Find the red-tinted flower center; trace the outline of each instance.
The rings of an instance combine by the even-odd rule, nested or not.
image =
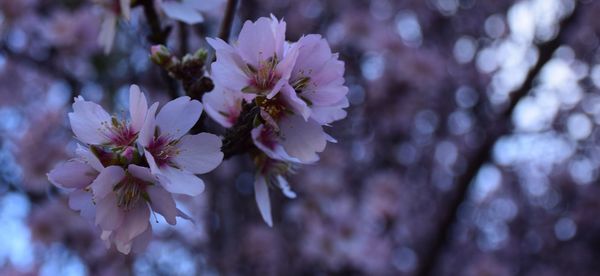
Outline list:
[[[113,191],[117,194],[117,205],[125,210],[129,210],[135,206],[138,201],[142,198],[149,200],[146,188],[149,184],[142,180],[136,178],[129,174],[127,174],[123,180],[113,187]]]
[[[147,148],[154,158],[156,163],[160,167],[168,164],[171,165],[170,162],[172,158],[179,154],[179,149],[177,146],[178,140],[172,140],[168,138],[161,136],[150,143],[150,144]]]
[[[275,70],[278,63],[277,57],[274,57],[261,61],[257,69],[248,63],[247,66],[251,78],[248,86],[242,89],[243,92],[252,93],[265,93],[270,91],[281,77]]]

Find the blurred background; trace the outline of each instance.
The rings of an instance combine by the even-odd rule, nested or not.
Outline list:
[[[149,60],[148,24],[141,7],[133,8],[130,22],[119,21],[113,51],[106,56],[96,41],[106,10],[98,1],[66,0],[0,0],[0,275],[472,275],[597,275],[600,270],[600,191],[598,180],[600,161],[600,50],[599,1],[549,0],[491,1],[473,0],[328,0],[241,0],[233,26],[233,40],[244,21],[272,14],[287,21],[287,39],[296,41],[302,34],[321,33],[345,62],[350,104],[348,117],[327,130],[340,142],[329,145],[317,164],[303,167],[289,181],[299,197],[290,200],[273,190],[274,228],[264,225],[253,196],[253,167],[246,156],[238,156],[223,163],[217,170],[203,177],[208,189],[196,198],[179,197],[178,201],[197,223],[181,220],[172,228],[161,219],[153,225],[155,237],[144,254],[125,256],[104,247],[97,230],[67,206],[65,192],[51,187],[45,175],[54,165],[73,156],[75,145],[66,115],[76,94],[97,102],[113,112],[125,112],[129,84],[139,84],[153,101],[168,102],[170,85],[161,77],[161,69]],[[164,26],[172,27],[167,45],[178,55],[206,47],[204,36],[216,37],[227,0],[197,0],[214,2],[203,23],[187,26],[160,15]],[[224,130],[212,125],[215,134]]]

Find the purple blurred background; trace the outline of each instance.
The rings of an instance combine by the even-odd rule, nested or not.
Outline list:
[[[493,1],[471,0],[361,0],[301,1],[279,0],[241,0],[232,32],[235,38],[243,21],[273,14],[287,20],[287,37],[292,41],[307,33],[321,33],[345,62],[350,104],[348,117],[327,130],[340,142],[329,145],[317,164],[303,167],[289,180],[298,197],[292,201],[273,191],[274,228],[264,225],[254,201],[252,163],[243,155],[227,161],[205,178],[207,190],[197,198],[181,197],[177,199],[198,223],[181,220],[172,228],[161,219],[154,224],[155,236],[145,254],[125,256],[104,247],[96,230],[67,206],[65,193],[50,186],[45,175],[55,164],[73,155],[75,145],[66,115],[70,110],[73,96],[82,95],[115,112],[125,112],[129,84],[138,83],[153,101],[167,102],[169,85],[161,78],[161,69],[149,61],[148,26],[141,8],[133,8],[131,22],[120,22],[113,52],[106,56],[96,42],[103,10],[91,1],[65,0],[0,0],[0,275],[414,275],[432,273],[436,275],[595,275],[600,269],[600,187],[598,181],[600,161],[600,64],[600,20],[600,4],[596,1],[549,0]],[[177,55],[206,46],[203,36],[215,37],[222,17],[223,2],[201,24],[186,26],[164,18],[163,24],[173,26],[168,45]],[[224,131],[212,124],[215,133]]]

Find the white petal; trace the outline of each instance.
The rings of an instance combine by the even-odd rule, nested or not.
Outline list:
[[[150,213],[149,208],[145,202],[139,201],[134,208],[130,210],[125,213],[126,215],[121,226],[115,230],[115,243],[119,248],[119,245],[127,245],[132,243],[134,238],[145,232],[149,225],[149,219]]]
[[[191,25],[191,24],[195,24],[203,22],[204,20],[203,16],[195,9],[191,6],[177,2],[172,1],[166,2],[161,3],[161,7],[167,16],[173,19],[181,21]]]
[[[256,22],[246,21],[243,26],[238,37],[237,48],[241,56],[245,62],[257,67],[261,61],[267,60],[275,55],[278,48],[283,46],[277,45],[277,42],[283,43],[283,40],[279,37],[276,38],[271,27],[271,19],[265,17],[261,17]]]
[[[131,247],[131,251],[135,253],[143,253],[144,251],[147,247],[149,243],[152,238],[152,228],[151,224],[149,224],[146,230],[141,234],[134,239],[132,244]]]
[[[139,87],[136,85],[131,85],[130,87],[129,106],[129,110],[131,118],[131,126],[135,132],[140,131],[140,130],[144,124],[144,122],[148,109],[147,101],[145,95],[141,92]]]
[[[144,155],[146,159],[148,164],[149,164],[150,170],[152,174],[158,174],[160,173],[160,169],[159,169],[155,160],[152,154],[146,150],[144,150]]]
[[[107,194],[112,193],[113,187],[123,179],[125,175],[125,171],[121,167],[117,166],[109,166],[102,170],[96,179],[92,182],[91,186],[94,196],[96,200],[100,200],[104,198]]]
[[[251,135],[253,140],[254,145],[270,157],[270,158],[284,161],[295,162],[299,163],[301,161],[299,159],[291,156],[287,153],[279,141],[277,136],[271,131],[269,131],[267,126],[263,125],[260,125],[251,131]]]
[[[327,137],[322,128],[318,123],[312,120],[306,121],[300,116],[288,116],[280,119],[280,142],[283,146],[285,150],[289,155],[298,158],[303,163],[312,163],[319,160],[318,152],[321,152],[325,149],[327,141]]]
[[[104,167],[100,161],[88,148],[84,147],[79,144],[77,144],[76,150],[76,154],[80,157],[83,162],[89,165],[97,171],[100,172]]]
[[[183,169],[195,174],[201,174],[206,173],[216,168],[221,162],[223,158],[223,154],[221,151],[221,147],[222,143],[220,138],[213,134],[205,133],[201,133],[196,135],[186,135],[182,137],[178,144],[179,152],[174,159],[178,166]]]
[[[282,98],[287,105],[295,112],[293,113],[300,114],[307,121],[311,113],[311,109],[310,109],[305,101],[298,97],[296,92],[289,84],[285,84],[281,90],[281,94]]]
[[[262,217],[266,224],[272,227],[272,219],[270,202],[268,188],[265,178],[262,176],[257,176],[254,183],[255,197],[260,213]]]
[[[80,211],[81,216],[91,221],[93,221],[95,214],[95,206],[92,197],[92,193],[79,189],[77,189],[70,193],[68,203],[70,208],[74,210]]]
[[[121,0],[119,1],[120,3],[121,13],[123,17],[127,20],[131,19],[130,18],[131,2],[131,0]]]
[[[114,230],[120,227],[123,221],[124,216],[124,212],[118,207],[116,195],[114,193],[110,193],[101,200],[96,202],[96,218],[95,223],[100,226],[102,230]]]
[[[55,185],[62,188],[84,188],[90,185],[95,178],[98,174],[98,172],[90,166],[77,160],[71,160],[64,163],[58,165],[51,171],[47,175],[50,182]]]
[[[220,87],[215,87],[212,92],[204,94],[203,99],[204,108],[209,116],[224,127],[228,128],[233,126],[237,120],[242,110],[242,103],[243,97],[242,93],[233,91],[232,90]]]
[[[98,38],[98,42],[104,49],[104,53],[107,54],[111,51],[116,33],[117,17],[112,13],[106,13],[105,17],[102,22],[100,32]]]
[[[176,224],[176,217],[179,213],[174,200],[170,193],[169,193],[160,186],[150,186],[146,189],[150,198],[151,202],[150,204],[153,210],[162,215],[169,224],[174,225]]]
[[[73,105],[74,112],[68,114],[71,126],[72,129],[78,139],[83,142],[89,144],[102,144],[110,141],[108,134],[109,132],[107,127],[110,126],[111,118],[109,114],[100,106],[92,102],[86,101],[81,97],[77,97]]]
[[[186,171],[167,166],[168,167],[161,168],[160,173],[158,176],[161,184],[168,191],[172,193],[182,194],[186,194],[192,196],[198,195],[203,192],[205,186],[202,180],[196,176]]]
[[[278,184],[279,186],[285,196],[289,198],[296,198],[296,193],[292,190],[287,181],[283,176],[279,175],[278,174],[276,178],[278,182]]]
[[[200,117],[203,108],[201,103],[196,100],[190,100],[190,97],[184,96],[185,97],[180,97],[165,104],[156,117],[156,123],[160,130],[162,136],[168,137],[172,140],[178,139],[189,131],[193,127]]]
[[[158,180],[153,176],[149,168],[136,165],[132,164],[131,163],[128,167],[128,171],[132,176],[136,178],[147,182],[154,183]]]
[[[317,122],[322,125],[326,125],[338,120],[340,120],[346,117],[347,113],[344,109],[348,107],[349,105],[348,99],[345,97],[340,100],[340,102],[330,106],[312,106],[311,118]]]
[[[138,143],[141,147],[145,147],[149,146],[154,139],[156,126],[156,121],[155,117],[156,111],[158,107],[158,103],[154,103],[149,109],[145,117],[143,125],[138,135]]]

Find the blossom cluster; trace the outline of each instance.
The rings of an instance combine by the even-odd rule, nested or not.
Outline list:
[[[285,41],[286,23],[273,17],[244,22],[237,42],[231,45],[220,39],[208,39],[209,44],[216,50],[216,61],[211,65],[214,89],[203,96],[201,103],[186,96],[177,98],[167,103],[158,112],[158,102],[149,106],[145,96],[135,84],[130,87],[129,116],[111,116],[100,106],[77,96],[69,117],[72,130],[79,141],[76,152],[77,157],[59,165],[47,175],[55,186],[71,190],[68,204],[103,230],[101,236],[108,246],[115,243],[116,249],[125,254],[145,248],[152,234],[151,213],[160,213],[169,224],[176,224],[176,217],[191,218],[177,208],[173,194],[198,195],[204,190],[204,182],[195,175],[209,172],[217,167],[224,158],[221,138],[210,133],[187,134],[198,121],[204,106],[210,117],[226,128],[235,128],[244,111],[253,110],[250,131],[244,134],[253,147],[246,150],[251,156],[257,170],[254,184],[255,196],[262,218],[272,227],[269,187],[278,188],[289,198],[297,197],[285,179],[298,165],[316,163],[327,142],[336,142],[322,128],[346,116],[348,88],[344,84],[344,64],[331,50],[327,42],[319,35],[305,35],[295,42]],[[153,46],[151,58],[159,64],[172,60],[165,46]]]
[[[310,164],[319,160],[318,153],[324,150],[327,142],[336,141],[324,131],[323,127],[346,116],[345,108],[349,105],[346,95],[349,89],[344,85],[344,64],[331,50],[327,42],[320,35],[312,34],[304,36],[295,42],[285,41],[286,23],[272,16],[260,18],[256,22],[246,21],[241,30],[237,42],[230,45],[220,39],[208,39],[208,43],[215,49],[217,59],[211,66],[215,90],[204,95],[203,100],[208,115],[226,128],[234,127],[245,105],[251,105],[260,109],[254,121],[254,127],[251,133],[253,143],[260,151],[253,154],[253,159],[257,168],[254,185],[256,200],[263,218],[267,224],[272,225],[268,187],[279,187],[287,197],[295,197],[284,177],[291,169],[299,164]]]
[[[101,238],[109,245],[113,242],[119,251],[126,254],[132,251],[139,251],[145,248],[152,233],[150,221],[150,212],[159,213],[169,224],[176,225],[176,217],[190,218],[178,208],[172,194],[199,195],[204,189],[204,182],[195,175],[211,171],[222,162],[221,139],[213,134],[203,133],[192,135],[187,134],[199,118],[203,107],[201,103],[188,97],[180,97],[165,104],[157,114],[158,102],[148,107],[146,98],[137,85],[132,85],[130,89],[129,106],[129,119],[109,115],[100,105],[84,100],[81,96],[75,99],[72,112],[68,114],[72,130],[79,141],[76,151],[77,157],[59,165],[48,174],[49,180],[56,186],[71,190],[69,197],[69,206],[78,211],[102,230]]]

